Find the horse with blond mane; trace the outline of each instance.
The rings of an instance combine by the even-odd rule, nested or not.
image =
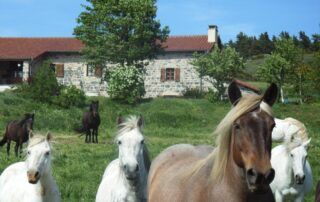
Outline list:
[[[60,193],[51,173],[51,149],[50,142],[52,138],[51,134],[49,133],[45,136],[34,135],[30,133],[29,141],[27,149],[27,158],[25,162],[18,162],[11,165],[4,170],[0,177],[0,202],[60,202]]]
[[[291,142],[292,140],[297,141],[304,142],[308,141],[308,136],[307,129],[303,123],[296,119],[289,117],[288,118],[282,119],[275,118],[275,124],[276,124],[272,132],[272,140],[280,142]]]
[[[215,201],[242,202],[253,200],[257,201],[252,194],[270,192],[269,184],[273,179],[275,174],[270,162],[271,146],[271,133],[274,126],[274,119],[272,115],[271,107],[276,100],[277,94],[277,87],[274,83],[268,88],[263,96],[253,94],[242,97],[241,92],[236,83],[232,82],[228,88],[228,95],[231,102],[234,106],[220,123],[217,127],[215,132],[218,136],[216,140],[217,146],[215,149],[207,146],[194,146],[185,144],[175,145],[168,148],[157,156],[151,165],[148,181],[148,198],[149,202],[178,201],[190,202]],[[268,201],[274,200],[271,192],[271,197]]]

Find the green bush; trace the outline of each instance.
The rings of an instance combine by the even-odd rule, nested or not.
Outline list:
[[[81,90],[72,85],[73,86],[63,86],[60,91],[60,93],[59,95],[54,97],[53,102],[56,105],[60,106],[64,108],[69,108],[72,106],[81,107],[85,105],[86,98],[85,93]]]
[[[33,80],[30,85],[28,91],[29,96],[34,99],[43,102],[52,103],[52,100],[54,95],[58,95],[60,90],[60,85],[59,85],[54,72],[50,67],[50,61],[44,61],[44,62],[40,68],[39,68],[34,77]]]
[[[110,70],[110,71],[108,75],[108,92],[110,96],[112,99],[121,101],[127,103],[131,104],[135,103],[142,98],[142,97],[145,93],[144,84],[143,71],[132,66],[118,66]]]
[[[218,92],[213,90],[214,89],[209,89],[205,96],[205,97],[209,102],[214,103],[221,101],[221,97],[220,99],[219,94]]]
[[[188,88],[183,94],[184,97],[189,98],[203,98],[205,94],[204,92],[200,92],[202,91],[198,88]]]

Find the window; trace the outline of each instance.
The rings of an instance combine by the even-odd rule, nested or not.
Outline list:
[[[87,66],[87,76],[91,76],[102,77],[102,67],[97,65],[98,66],[94,66],[89,64]]]
[[[160,79],[162,82],[167,81],[174,81],[179,82],[180,80],[180,68],[162,68],[161,71],[161,75]]]
[[[57,78],[58,77],[64,77],[64,64],[52,64],[54,63],[50,64],[50,67],[54,72]]]

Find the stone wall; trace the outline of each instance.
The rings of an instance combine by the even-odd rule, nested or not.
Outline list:
[[[145,84],[146,92],[146,97],[155,97],[165,95],[182,95],[187,89],[200,88],[200,80],[199,75],[192,65],[190,63],[192,59],[192,53],[167,53],[164,55],[160,55],[157,59],[152,61],[146,68]],[[180,68],[180,81],[161,81],[161,68]],[[202,84],[204,90],[208,90],[212,85],[205,79],[203,79]]]
[[[64,64],[64,77],[57,77],[58,82],[64,85],[73,85],[82,90],[89,96],[107,96],[107,83],[100,78],[95,76],[87,76],[87,66],[83,58],[78,54],[51,54],[46,56],[45,60],[46,59],[50,60],[54,64]],[[37,69],[42,63],[38,63],[32,68]]]
[[[182,95],[187,89],[200,88],[200,79],[198,74],[190,62],[192,58],[192,53],[166,53],[166,54],[158,56],[158,58],[150,62],[146,68],[145,83],[146,94],[145,97],[154,97],[166,95]],[[83,90],[88,96],[108,96],[107,89],[107,82],[101,80],[103,79],[93,76],[87,76],[87,66],[83,58],[78,54],[51,54],[46,56],[43,60],[48,59],[55,64],[64,64],[64,77],[57,77],[58,81],[64,85],[74,85],[78,88]],[[180,81],[161,81],[161,68],[180,68]],[[32,65],[32,74],[41,66],[42,62],[38,61]],[[212,85],[203,78],[203,89],[206,90],[212,86]]]

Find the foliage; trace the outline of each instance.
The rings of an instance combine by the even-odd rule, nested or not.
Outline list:
[[[209,89],[205,96],[205,97],[209,102],[214,103],[221,101],[219,98],[218,92],[213,90],[214,89]]]
[[[80,14],[77,20],[78,24],[73,33],[85,44],[84,53],[87,60],[90,63],[102,65],[108,62],[124,65],[140,65],[146,59],[151,59],[155,57],[158,52],[162,50],[160,42],[165,41],[168,36],[169,31],[168,27],[161,28],[160,22],[155,19],[157,10],[155,0],[133,0],[129,1],[123,0],[116,1],[112,0],[87,0],[88,4],[83,6],[85,10]]]
[[[203,98],[205,94],[201,89],[197,88],[190,88],[190,89],[188,88],[183,94],[184,97],[187,98]]]
[[[60,94],[59,93],[60,89],[60,85],[59,85],[54,72],[51,68],[50,65],[50,61],[44,61],[43,63],[36,73],[29,87],[28,93],[30,97],[36,100],[43,102],[51,103],[54,95]]]
[[[54,97],[53,102],[53,103],[57,105],[65,108],[69,108],[73,106],[78,107],[82,107],[85,105],[86,97],[84,92],[76,87],[72,85],[73,86],[63,86],[60,91],[60,93],[59,95]]]
[[[108,80],[108,92],[111,98],[117,100],[125,102],[131,104],[135,103],[142,98],[142,97],[145,93],[143,72],[141,70],[136,68],[132,66],[125,66],[123,67],[119,66],[110,70]]]
[[[236,52],[234,48],[228,47],[221,50],[216,48],[211,52],[205,55],[197,54],[194,55],[194,59],[191,63],[195,66],[196,70],[202,74],[210,77],[209,81],[212,83],[213,87],[217,90],[218,94],[217,93],[218,99],[222,99],[222,97],[225,92],[226,88],[225,84],[231,81],[235,77],[244,69],[244,65],[242,57]]]

